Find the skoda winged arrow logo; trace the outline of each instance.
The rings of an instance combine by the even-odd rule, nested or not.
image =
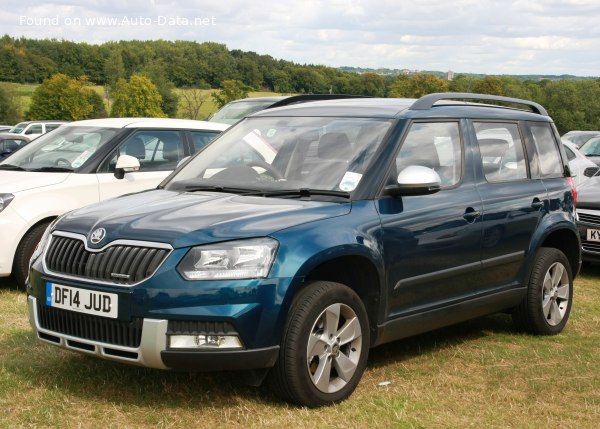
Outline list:
[[[90,238],[90,242],[93,244],[97,244],[103,240],[105,238],[106,234],[106,230],[103,228],[98,228],[91,233]]]

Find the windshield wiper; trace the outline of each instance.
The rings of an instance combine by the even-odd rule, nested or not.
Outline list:
[[[191,185],[184,188],[186,192],[194,192],[203,191],[216,192],[229,193],[243,195],[262,195],[265,193],[259,190],[253,189],[242,188],[222,186],[204,185]]]
[[[347,192],[341,191],[306,188],[294,189],[272,190],[262,190],[242,188],[222,186],[202,185],[192,185],[185,188],[187,192],[205,191],[214,192],[232,193],[244,196],[282,197],[287,197],[310,198],[313,196],[328,196],[339,197],[349,199],[351,195]]]
[[[329,190],[306,188],[301,188],[299,189],[280,190],[268,191],[264,191],[261,195],[268,197],[289,197],[310,198],[313,196],[328,196],[339,197],[349,199],[350,197],[350,193],[343,191]]]
[[[26,171],[25,169],[19,166],[14,165],[10,164],[2,164],[1,166],[0,164],[0,169],[8,170],[21,171]]]
[[[45,166],[47,167],[42,167],[34,169],[29,170],[29,171],[36,172],[73,172],[74,170],[75,169],[64,167]]]

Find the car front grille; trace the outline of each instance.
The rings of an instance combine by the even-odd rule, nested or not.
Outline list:
[[[600,225],[600,213],[599,211],[597,215],[587,212],[583,213],[585,212],[578,211],[577,213],[579,221],[584,223]]]
[[[58,333],[82,339],[120,346],[135,348],[139,347],[141,340],[143,320],[137,319],[127,322],[95,316],[49,307],[43,304],[38,301],[38,315],[40,326],[45,329]]]
[[[84,239],[75,238],[70,236],[54,235],[45,256],[46,268],[53,273],[93,280],[105,281],[116,284],[127,285],[134,284],[146,279],[152,275],[171,251],[165,248],[158,248],[125,244],[110,245],[101,251],[95,252],[86,249]]]

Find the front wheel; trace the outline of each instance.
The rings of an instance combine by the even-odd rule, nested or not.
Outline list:
[[[25,291],[26,285],[26,280],[28,273],[30,259],[37,245],[41,239],[49,224],[49,222],[44,222],[35,226],[25,234],[18,246],[15,255],[13,265],[13,278],[19,288]]]
[[[571,311],[573,294],[573,279],[570,264],[563,252],[554,248],[540,248],[535,256],[534,265],[529,280],[527,294],[522,303],[513,311],[513,319],[518,326],[527,332],[538,335],[554,335],[560,333],[566,325]]]
[[[369,344],[369,330],[367,314],[363,303],[356,293],[346,286],[338,283],[318,281],[307,285],[296,297],[291,307],[283,336],[278,362],[271,372],[273,385],[278,394],[287,400],[304,406],[313,407],[339,402],[347,398],[355,389],[366,367]]]

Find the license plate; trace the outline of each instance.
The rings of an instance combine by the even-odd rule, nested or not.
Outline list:
[[[600,242],[600,230],[596,229],[589,229],[588,227],[587,232],[587,241],[589,241]]]
[[[46,305],[57,308],[111,318],[116,318],[118,313],[118,294],[94,291],[66,286],[54,283],[47,282],[46,291]]]

